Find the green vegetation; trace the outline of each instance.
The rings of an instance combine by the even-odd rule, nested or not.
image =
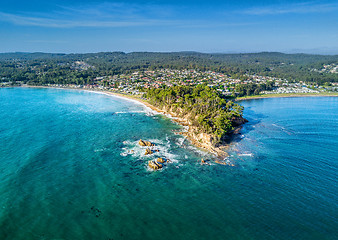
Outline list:
[[[20,81],[33,85],[49,84],[90,84],[93,78],[99,76],[108,76],[120,74],[128,74],[137,71],[163,69],[197,69],[201,71],[212,71],[223,73],[232,78],[246,80],[248,76],[253,74],[286,79],[292,82],[297,82],[316,83],[320,85],[332,82],[338,82],[338,74],[320,71],[326,64],[338,64],[338,55],[331,56],[300,54],[266,53],[240,54],[209,54],[190,52],[168,53],[157,53],[137,52],[133,53],[113,52],[106,53],[76,54],[20,53],[6,53],[0,54],[0,81],[5,81],[9,80]],[[88,66],[86,67],[73,65],[75,61],[84,61]]]
[[[212,142],[215,146],[216,145],[224,141],[234,129],[237,126],[241,124],[245,121],[242,116],[243,107],[230,100],[225,99],[225,97],[217,91],[204,85],[199,85],[195,87],[181,86],[177,86],[161,89],[148,89],[145,96],[151,104],[161,108],[165,107],[170,109],[178,115],[186,118],[191,122],[193,126],[197,127],[201,132],[209,134],[213,137]]]
[[[246,84],[237,84],[235,88],[235,89],[238,94],[237,95],[238,97],[255,95],[259,95],[261,91],[263,91],[272,90],[274,86],[273,82],[269,82],[265,84],[252,84],[254,83]]]

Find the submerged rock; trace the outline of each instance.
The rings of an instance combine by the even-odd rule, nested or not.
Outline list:
[[[148,161],[148,166],[154,170],[158,170],[162,168],[163,167],[162,164],[155,162],[157,161],[152,160],[150,161]]]
[[[222,161],[218,160],[216,160],[215,163],[223,165],[227,165],[227,162]]]
[[[226,165],[234,167],[235,165],[232,163],[228,161],[225,162],[225,161],[216,160],[215,163],[223,165]]]
[[[148,147],[145,152],[145,155],[152,154],[153,153]]]
[[[209,160],[204,160],[202,157],[201,161],[201,165],[210,165]]]

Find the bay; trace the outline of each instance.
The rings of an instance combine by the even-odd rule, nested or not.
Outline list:
[[[173,134],[181,128],[164,116],[154,114],[141,105],[115,97],[84,91],[50,89],[2,88],[0,95],[0,239],[337,239],[337,205],[338,101],[336,97],[260,99],[240,102],[245,108],[245,117],[250,121],[243,127],[241,135],[235,137],[230,147],[230,159],[236,166],[232,167],[215,164],[208,166],[199,164],[201,158],[212,158],[208,154],[192,146],[182,136]],[[160,171],[153,172],[147,168],[147,161],[156,157],[165,157],[172,161]],[[154,142],[159,150],[154,156],[144,156],[144,149],[136,144],[140,138]]]

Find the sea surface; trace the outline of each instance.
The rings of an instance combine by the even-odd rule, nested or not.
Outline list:
[[[174,134],[182,128],[166,117],[153,113],[142,105],[119,98],[86,91],[50,89],[12,88],[1,88],[0,93],[0,240],[63,239],[75,240],[104,239],[176,239],[237,239],[280,239],[333,240],[338,238],[338,97],[313,97],[260,99],[239,102],[245,107],[244,115],[249,121],[231,143],[229,161],[234,163],[234,167],[215,164],[209,154],[192,146],[182,136]],[[146,163],[156,157],[163,157],[170,160],[161,171],[150,171]],[[151,140],[159,151],[149,157],[144,155],[145,148],[137,145],[139,139]],[[210,165],[200,165],[201,158],[210,159]]]

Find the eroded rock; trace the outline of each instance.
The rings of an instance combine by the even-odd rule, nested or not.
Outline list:
[[[153,153],[148,147],[145,152],[145,155],[148,155]]]
[[[139,141],[139,145],[142,146],[146,146],[145,142],[141,139]]]
[[[147,146],[152,147],[150,146],[155,146],[155,144],[154,144],[149,141],[147,141],[140,139],[139,141],[139,145],[142,146]]]
[[[157,161],[152,160],[150,161],[148,161],[148,166],[154,170],[158,170],[162,168],[163,167],[162,164],[155,162]]]

